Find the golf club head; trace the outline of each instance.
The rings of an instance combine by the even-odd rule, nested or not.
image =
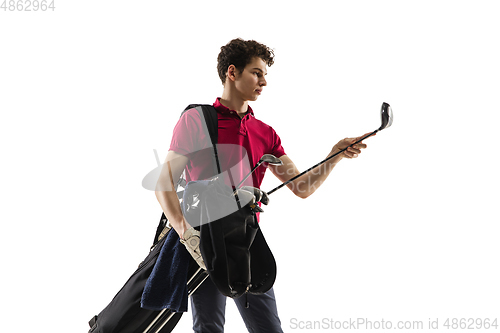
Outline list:
[[[271,154],[266,154],[262,156],[260,160],[262,162],[266,162],[270,164],[277,165],[282,165],[283,163],[280,159]]]
[[[384,102],[381,107],[381,125],[379,129],[380,130],[382,130],[391,126],[393,121],[393,115],[391,106],[387,103]]]

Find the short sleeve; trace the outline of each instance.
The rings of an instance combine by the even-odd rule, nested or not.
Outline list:
[[[182,155],[186,156],[201,149],[206,148],[207,144],[207,139],[206,132],[202,129],[201,117],[199,112],[195,108],[188,110],[181,116],[174,129],[169,150],[172,150]]]
[[[280,137],[278,135],[272,127],[271,128],[271,143],[272,141],[271,150],[271,154],[279,158],[280,157],[286,154],[283,147],[282,146]]]

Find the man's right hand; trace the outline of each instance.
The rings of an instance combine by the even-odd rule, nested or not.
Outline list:
[[[202,269],[206,270],[206,266],[203,260],[199,246],[200,246],[200,232],[192,227],[185,231],[182,238],[180,238],[180,242],[184,245],[193,258]]]

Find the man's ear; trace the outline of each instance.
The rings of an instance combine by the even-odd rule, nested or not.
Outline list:
[[[227,75],[226,73],[226,78],[234,82],[235,81],[237,76],[239,73],[238,69],[233,65],[230,65],[228,68]]]

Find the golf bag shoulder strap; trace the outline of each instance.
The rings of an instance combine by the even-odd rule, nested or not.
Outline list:
[[[182,114],[183,114],[188,110],[194,108],[202,112],[206,125],[208,132],[209,137],[210,137],[214,152],[214,169],[215,175],[220,174],[221,172],[216,145],[218,141],[218,118],[216,109],[213,105],[203,104],[189,104],[185,109]]]
[[[181,116],[187,111],[191,109],[196,108],[199,112],[201,108],[203,114],[211,140],[211,141],[214,146],[218,140],[218,120],[216,108],[211,105],[205,104],[189,104],[182,113]]]
[[[221,172],[216,145],[218,141],[218,120],[216,108],[211,105],[205,104],[189,104],[184,110],[181,114],[181,118],[186,111],[195,108],[200,112],[200,109],[206,122],[209,137],[210,137],[214,152],[213,156],[214,160],[214,170],[215,174],[220,174]],[[162,213],[159,224],[157,228],[152,247],[153,247],[161,240],[160,236],[165,228],[167,223],[167,218],[163,212]],[[185,183],[184,179],[179,180]]]

